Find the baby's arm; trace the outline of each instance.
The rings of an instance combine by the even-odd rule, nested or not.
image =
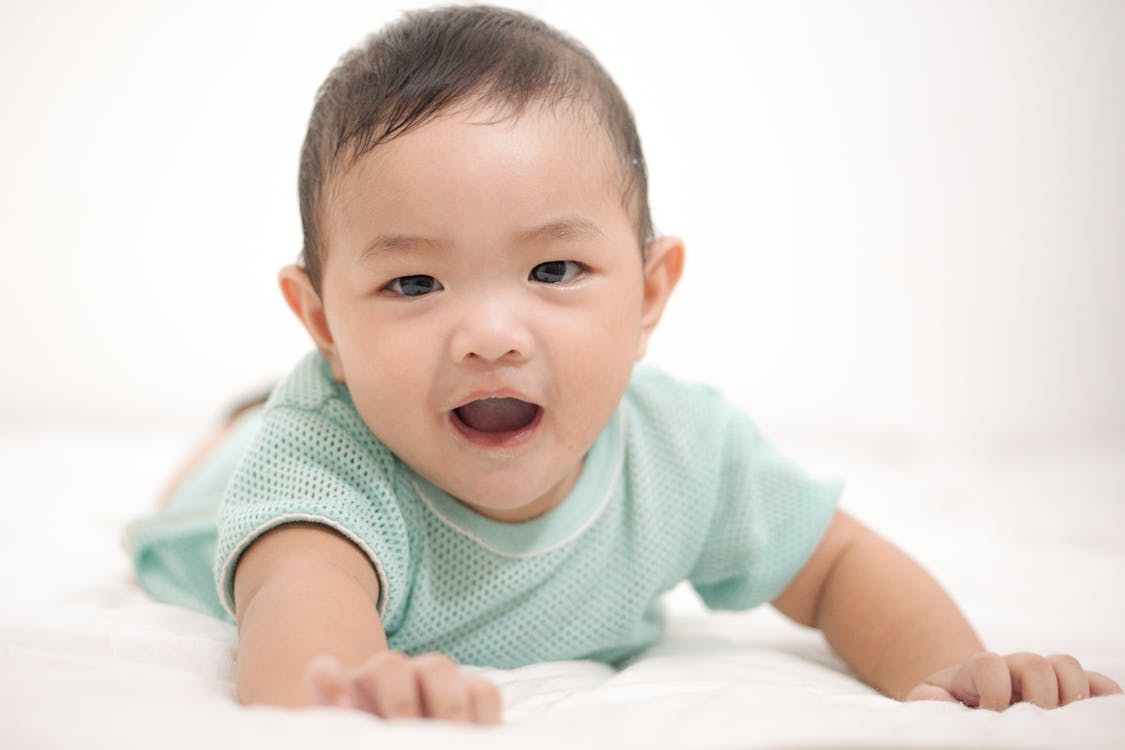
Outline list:
[[[820,628],[835,651],[862,680],[895,699],[931,699],[958,700],[969,705],[997,709],[1006,708],[1010,702],[1024,700],[1049,708],[1093,695],[1121,692],[1120,686],[1101,674],[1084,671],[1072,657],[1016,654],[1005,657],[988,653],[956,605],[929,574],[901,551],[842,512],[838,512],[816,552],[789,586],[773,603],[780,611],[799,623]]]
[[[462,672],[450,658],[435,653],[411,658],[389,649],[377,609],[379,582],[369,561],[352,543],[323,525],[293,523],[272,530],[253,543],[241,557],[235,574],[234,589],[239,637],[237,675],[239,700],[245,704],[262,703],[291,707],[330,705],[360,709],[388,718],[427,717],[495,724],[500,716],[499,692],[491,682]]]

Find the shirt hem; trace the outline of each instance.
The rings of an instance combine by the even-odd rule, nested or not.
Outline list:
[[[379,591],[377,601],[377,611],[381,619],[384,618],[387,599],[387,579],[383,568],[369,545],[356,534],[341,524],[327,517],[311,514],[291,513],[274,517],[245,535],[240,541],[227,555],[221,567],[218,578],[220,585],[220,601],[224,609],[231,617],[236,619],[235,606],[233,599],[233,573],[241,556],[250,545],[266,532],[287,523],[302,522],[309,522],[327,526],[344,536],[363,551],[375,569],[379,585]]]

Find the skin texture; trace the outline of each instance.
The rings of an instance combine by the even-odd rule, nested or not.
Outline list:
[[[614,411],[683,268],[683,245],[675,238],[658,239],[641,255],[609,139],[578,114],[532,107],[516,119],[501,111],[471,107],[446,114],[364,156],[330,188],[323,218],[328,244],[321,296],[300,267],[289,266],[280,273],[282,292],[375,434],[412,468],[478,513],[500,521],[516,522],[538,517],[563,501],[581,471],[583,457]],[[368,559],[348,541],[325,527],[289,523],[253,542],[237,566],[234,587],[239,630],[238,687],[241,702],[290,706],[323,705],[363,710],[386,718],[432,718],[490,724],[502,715],[497,687],[439,655],[408,656],[389,651],[376,606],[380,585]],[[902,552],[840,511],[810,561],[773,604],[798,623],[820,628],[849,667],[868,684],[897,699],[959,700],[969,705],[1000,709],[1017,699],[1052,706],[1121,689],[1067,657],[989,654],[955,605],[935,581]],[[541,406],[540,420],[520,440],[489,446],[465,437],[450,417],[467,400],[491,395],[517,397]],[[546,283],[535,270],[552,261],[566,262],[563,278]]]

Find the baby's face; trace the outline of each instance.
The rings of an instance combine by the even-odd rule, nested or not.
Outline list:
[[[516,120],[481,108],[445,115],[368,153],[330,189],[325,219],[328,241],[322,291],[325,318],[333,340],[329,358],[336,378],[346,383],[357,408],[372,432],[415,471],[480,513],[502,521],[520,521],[542,514],[563,500],[580,473],[583,457],[616,408],[646,341],[644,271],[633,219],[623,203],[621,176],[607,135],[581,117],[532,106]]]

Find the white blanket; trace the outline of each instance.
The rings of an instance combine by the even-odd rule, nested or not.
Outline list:
[[[183,430],[76,428],[72,426],[11,425],[0,431],[7,508],[3,566],[8,596],[0,616],[0,748],[249,747],[374,747],[539,748],[543,747],[746,748],[1125,748],[1125,696],[1098,698],[1048,712],[1022,703],[1000,714],[940,703],[899,704],[878,694],[852,677],[817,632],[794,625],[768,607],[742,614],[707,613],[686,587],[668,595],[669,632],[664,640],[620,672],[590,662],[547,663],[510,671],[482,670],[503,688],[505,725],[489,730],[430,722],[389,723],[364,714],[326,709],[300,711],[239,707],[234,699],[234,628],[189,611],[152,602],[133,585],[118,536],[126,520],[145,511],[187,444]],[[1028,453],[983,459],[926,452],[907,458],[862,447],[835,461],[849,483],[843,505],[909,551],[947,586],[992,650],[1074,653],[1085,665],[1125,683],[1125,596],[1120,582],[1125,578],[1125,445],[1106,439],[1067,453]]]

